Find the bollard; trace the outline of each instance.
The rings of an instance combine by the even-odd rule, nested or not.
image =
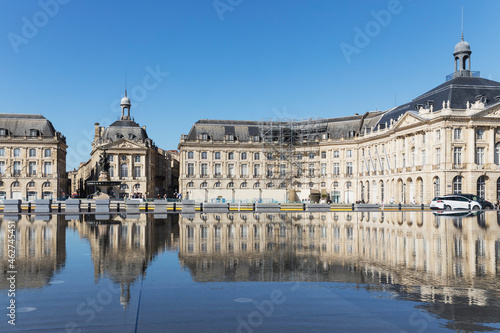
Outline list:
[[[117,212],[120,212],[120,204],[118,201],[117,206]]]
[[[58,213],[61,213],[61,204],[62,203],[58,202]]]
[[[307,204],[303,203],[303,211],[306,211],[306,205]]]
[[[352,211],[356,210],[355,209],[355,206],[353,202],[352,204]]]
[[[28,213],[31,213],[31,202],[28,202]]]
[[[253,211],[255,211],[255,203],[253,203]]]
[[[421,206],[421,210],[424,210],[424,204],[422,202]]]
[[[145,206],[145,212],[148,212],[148,204],[146,201]]]
[[[403,210],[402,209],[401,203],[399,203],[399,211]]]
[[[89,201],[88,206],[88,212],[91,212],[91,204]]]
[[[176,202],[174,202],[173,205],[173,210],[175,213],[176,209]]]

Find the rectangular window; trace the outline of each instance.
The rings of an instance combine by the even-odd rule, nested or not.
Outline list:
[[[228,155],[228,159],[230,160],[234,160],[234,153],[233,152],[229,152]]]
[[[440,150],[441,150],[440,148],[436,148],[435,151],[435,164],[438,165],[440,164]]]
[[[222,171],[221,164],[215,164],[214,167],[215,176],[221,176]]]
[[[241,170],[241,176],[244,177],[248,177],[248,165],[246,164],[241,164],[240,168]]]
[[[114,168],[112,165],[109,169],[109,175],[112,179],[114,176]]]
[[[188,157],[186,158],[190,159],[194,159],[194,152],[190,151],[187,153]]]
[[[136,156],[138,155],[134,156],[134,162],[139,163],[141,162],[141,156]]]
[[[29,149],[29,156],[32,157],[36,157],[36,149]]]
[[[51,152],[53,151],[50,149],[45,149],[44,153],[44,157],[50,157],[52,156]]]
[[[334,158],[339,158],[339,151],[334,151]]]
[[[221,153],[219,152],[215,152],[214,160],[215,159],[216,160],[220,160],[221,158]]]
[[[297,159],[300,160],[301,160],[303,155],[301,154],[303,153],[298,153],[297,155]]]
[[[5,148],[0,148],[0,156],[3,156],[1,157],[5,156]]]
[[[0,175],[4,175],[5,173],[5,161],[0,161]]]
[[[29,162],[29,175],[32,176],[36,175],[36,162]]]
[[[441,132],[442,131],[438,130],[436,132],[436,141],[440,141],[441,139]]]
[[[44,176],[51,176],[52,174],[52,166],[51,162],[45,162],[44,165]]]
[[[424,132],[422,135],[422,143],[425,144],[426,142],[426,135]]]
[[[476,153],[476,163],[479,165],[484,165],[485,160],[484,149],[485,148],[477,148]]]
[[[17,148],[15,149],[14,150],[14,157],[19,157],[20,155],[20,150],[21,149]]]
[[[325,163],[321,163],[321,176],[326,176],[327,172],[326,169],[327,171],[327,164]]]
[[[194,163],[188,163],[187,172],[188,170],[187,174],[189,178],[190,177],[194,176]]]
[[[335,162],[333,168],[334,177],[335,176],[339,176],[340,174],[340,164],[339,162]]]
[[[280,167],[280,177],[285,177],[286,175],[286,166],[285,164],[281,164]]]
[[[13,165],[13,172],[15,176],[19,176],[21,172],[21,162],[17,161],[15,161]]]
[[[485,132],[485,130],[483,129],[477,129],[476,134],[477,140],[484,140]]]
[[[426,152],[427,151],[423,150],[421,152],[421,159],[422,163],[420,164],[425,165],[426,163]]]
[[[462,148],[460,147],[455,147],[454,150],[454,165],[457,166],[461,166],[462,162]]]
[[[308,171],[309,177],[314,177],[314,164],[312,163],[308,165]]]
[[[108,161],[113,162],[114,158],[114,155],[108,155]]]
[[[352,157],[352,150],[347,150],[346,153],[346,157],[349,157],[347,158]]]
[[[201,159],[206,160],[207,158],[207,152],[201,152]]]
[[[462,137],[462,132],[460,128],[455,128],[454,131],[454,140],[460,140]]]
[[[228,176],[230,177],[234,177],[235,175],[235,171],[234,164],[228,164]]]
[[[267,168],[267,175],[268,177],[272,177],[273,175],[273,167],[272,165],[268,165]]]
[[[260,160],[260,153],[254,153],[254,160]]]
[[[260,166],[259,164],[255,164],[254,167],[254,177],[256,177],[260,176]]]
[[[273,158],[272,153],[267,153],[267,160],[273,160]]]
[[[353,173],[353,163],[351,162],[347,162],[346,165],[346,174],[348,175],[352,175]]]
[[[247,158],[247,153],[241,153],[241,160],[246,160]]]
[[[340,203],[340,191],[333,191],[333,203]]]
[[[411,151],[411,165],[412,167],[415,166],[416,160],[415,152],[415,148],[412,148]]]
[[[141,177],[141,167],[139,166],[135,166],[134,169],[134,177],[138,178]]]
[[[309,153],[309,159],[314,159],[314,153]]]
[[[322,152],[321,153],[321,158],[324,159],[326,158],[326,152],[324,151]]]
[[[203,177],[207,177],[208,175],[208,164],[206,163],[202,163],[201,166],[201,176]]]
[[[405,154],[402,154],[402,168],[405,168],[406,166],[406,159]]]

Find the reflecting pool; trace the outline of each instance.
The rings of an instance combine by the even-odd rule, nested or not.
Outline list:
[[[495,211],[470,214],[438,215],[427,212],[364,212],[261,214],[255,213],[171,215],[90,215],[70,216],[64,215],[0,217],[0,253],[2,264],[0,284],[1,332],[305,332],[345,332],[376,331],[391,332],[500,331],[500,215]],[[9,316],[11,300],[15,301],[14,322]],[[15,247],[15,261],[9,260],[11,253]]]

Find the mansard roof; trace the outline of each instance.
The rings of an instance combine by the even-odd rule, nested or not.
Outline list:
[[[390,123],[391,118],[395,120],[401,115],[409,111],[416,111],[420,106],[433,105],[433,110],[436,111],[443,109],[443,101],[447,106],[448,100],[450,109],[457,109],[462,110],[467,108],[467,102],[473,104],[478,99],[483,99],[486,105],[490,105],[496,102],[495,98],[500,96],[500,82],[490,80],[479,77],[457,77],[446,82],[417,97],[410,102],[399,106],[389,111],[380,119],[379,123]]]
[[[117,120],[108,127],[104,132],[103,137],[112,141],[116,141],[122,139],[127,139],[135,141],[142,141],[148,138],[146,130],[133,120]]]
[[[280,121],[273,121],[273,126],[279,126],[292,127],[299,131],[308,131],[312,133],[319,134],[328,133],[330,138],[334,139],[338,139],[357,135],[365,123],[372,127],[376,123],[382,114],[382,112],[369,112],[363,115],[356,115],[336,118]],[[224,140],[226,135],[233,135],[238,141],[249,141],[255,136],[261,136],[262,129],[271,127],[271,121],[252,121],[230,120],[213,120],[203,119],[196,122],[192,127],[186,138],[188,140],[196,140],[198,136],[204,134],[208,135],[209,139],[215,141],[220,141]]]
[[[30,130],[37,130],[39,135],[43,137],[53,137],[57,134],[51,122],[41,115],[33,114],[0,114],[0,129],[4,129],[7,130],[7,134],[13,136],[30,136]]]

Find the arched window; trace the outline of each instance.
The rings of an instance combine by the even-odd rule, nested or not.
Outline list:
[[[121,164],[120,171],[121,172],[120,175],[122,178],[127,177],[128,177],[128,165],[124,163],[125,164]]]
[[[460,176],[455,176],[453,180],[453,193],[457,194],[461,194],[462,192],[462,177]]]
[[[440,178],[438,177],[437,176],[434,180],[433,185],[434,183],[434,197],[436,197],[440,196]]]
[[[497,200],[500,200],[500,178],[498,178],[497,183]]]
[[[485,178],[484,176],[480,176],[477,180],[477,195],[481,198],[485,198]]]

